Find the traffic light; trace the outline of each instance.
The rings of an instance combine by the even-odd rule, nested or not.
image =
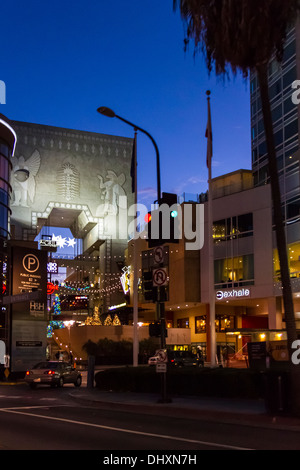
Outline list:
[[[147,301],[153,301],[153,286],[152,275],[152,271],[143,271],[142,281],[142,285],[144,300]]]
[[[149,336],[152,337],[161,337],[161,324],[160,322],[157,322],[149,324]],[[165,337],[166,339],[168,335],[167,333],[167,329],[165,329]]]
[[[148,230],[148,245],[150,249],[168,243],[179,243],[180,233],[180,220],[181,208],[179,204],[177,204],[177,195],[170,193],[162,193],[162,197],[159,203],[158,208],[153,210],[146,215],[145,220]]]

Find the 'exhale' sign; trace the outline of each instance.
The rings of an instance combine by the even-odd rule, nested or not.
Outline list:
[[[221,300],[225,299],[227,300],[237,298],[249,298],[251,297],[251,293],[250,289],[244,288],[240,288],[242,289],[234,289],[230,290],[218,291],[216,293],[216,300],[220,301]]]

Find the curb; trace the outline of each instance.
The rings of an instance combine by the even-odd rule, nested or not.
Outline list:
[[[4,386],[11,385],[9,386],[22,385],[26,383],[24,382],[7,382],[5,381],[1,382],[0,380],[0,386]]]
[[[107,401],[86,396],[77,396],[76,392],[68,395],[80,404],[88,404],[103,409],[115,411],[122,411],[134,413],[139,413],[179,418],[200,419],[205,421],[218,422],[224,424],[235,424],[247,426],[289,431],[300,432],[300,421],[295,418],[291,418],[278,416],[271,416],[266,413],[259,414],[241,413],[234,411],[230,412],[226,411],[187,408],[180,406],[156,403],[139,403],[111,401]]]

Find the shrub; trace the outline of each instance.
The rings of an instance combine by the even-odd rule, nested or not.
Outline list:
[[[258,399],[264,396],[264,386],[262,374],[256,371],[235,369],[199,369],[188,368],[184,369],[170,369],[167,374],[167,387],[168,393],[172,396],[197,396]],[[112,369],[96,373],[95,377],[96,385],[100,390],[110,390],[123,392],[156,393],[160,391],[161,381],[160,374],[157,374],[154,367],[127,367],[112,370]]]

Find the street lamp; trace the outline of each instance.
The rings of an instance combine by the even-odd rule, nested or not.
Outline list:
[[[133,293],[133,366],[136,367],[138,366],[138,256],[136,248],[136,240],[134,240],[134,270]],[[116,118],[134,128],[135,133],[135,137],[138,131],[143,133],[150,138],[154,146],[156,154],[157,176],[157,201],[159,205],[161,198],[160,164],[160,157],[158,147],[153,137],[145,130],[133,123],[127,120],[118,115],[112,110],[109,108],[101,106],[97,110],[100,114],[110,118]],[[135,176],[135,205],[137,205],[137,179]],[[137,161],[136,150],[136,145],[134,158],[135,172],[136,172]]]
[[[153,144],[155,149],[156,155],[157,177],[157,202],[159,203],[161,199],[161,190],[160,167],[160,159],[159,150],[157,145],[153,137],[145,130],[133,123],[125,119],[118,115],[112,110],[110,108],[104,107],[102,106],[97,109],[98,112],[103,115],[107,117],[114,118],[116,118],[129,125],[135,129],[143,133],[149,137]]]

